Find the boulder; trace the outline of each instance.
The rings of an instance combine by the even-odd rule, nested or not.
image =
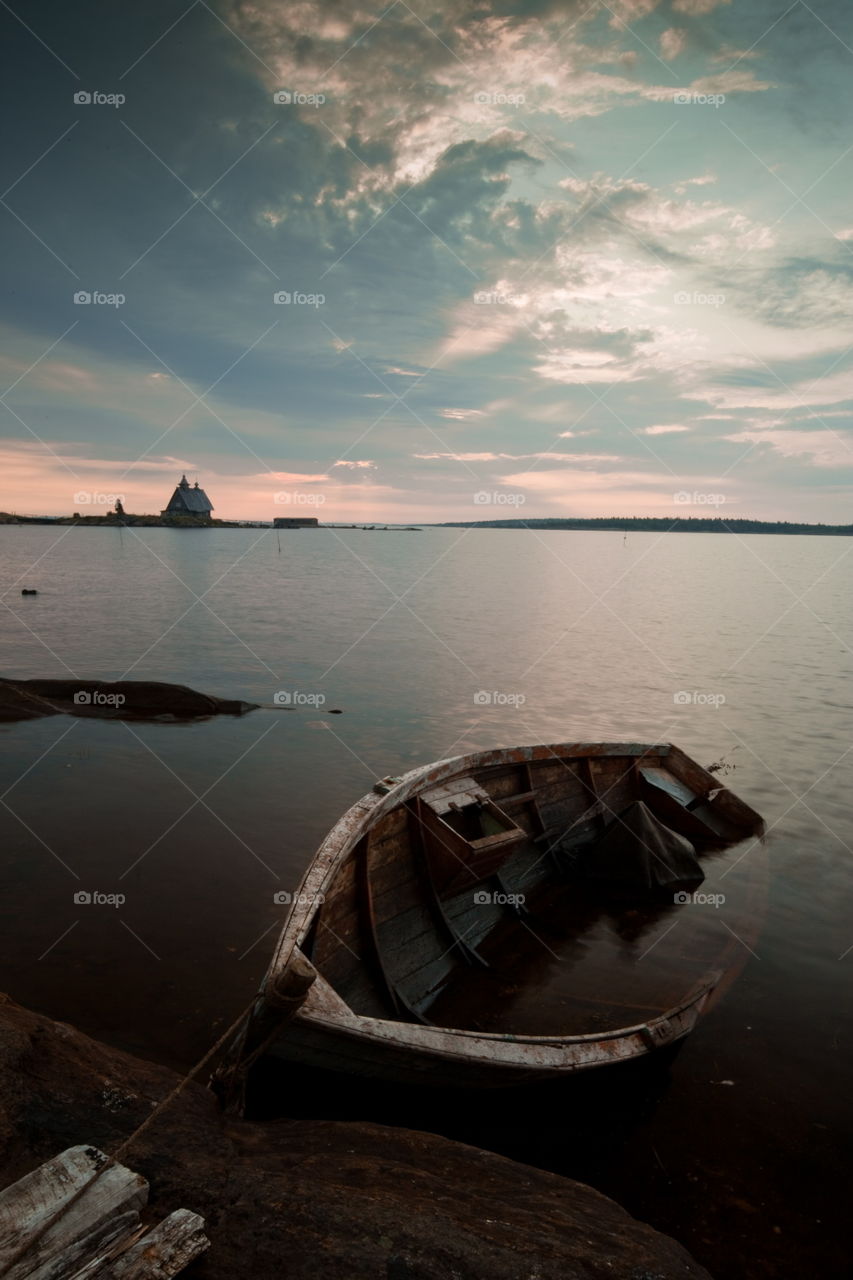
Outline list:
[[[220,714],[240,715],[257,708],[258,704],[206,695],[183,685],[149,681],[107,681],[79,679],[48,679],[14,680],[0,677],[0,721],[29,719],[60,714],[99,718],[153,720],[181,720],[214,716]]]
[[[164,1215],[184,1206],[204,1216],[212,1248],[185,1273],[201,1280],[319,1280],[606,1280],[711,1280],[678,1243],[630,1217],[618,1204],[586,1186],[434,1135],[371,1124],[297,1119],[252,1123],[223,1116],[211,1092],[191,1082],[120,1158],[150,1183],[150,1204]],[[28,1011],[0,995],[0,1188],[8,1185],[63,1149],[85,1143],[113,1152],[174,1088],[179,1079],[169,1070],[104,1046],[70,1027]]]

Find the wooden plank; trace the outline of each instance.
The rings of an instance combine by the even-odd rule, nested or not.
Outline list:
[[[138,1224],[140,1211],[147,1201],[148,1187],[144,1179],[120,1165],[107,1166],[107,1157],[95,1148],[82,1145],[66,1150],[0,1193],[0,1273],[8,1280],[55,1280],[73,1274],[72,1263],[79,1268],[100,1248]],[[75,1202],[75,1198],[100,1169],[100,1176]],[[26,1245],[27,1249],[19,1261],[13,1261]]]
[[[146,1180],[89,1145],[67,1149],[0,1193],[0,1272],[6,1280],[88,1280],[95,1277],[119,1280],[170,1280],[210,1244],[203,1233],[204,1220],[188,1210],[178,1210],[154,1228],[140,1226],[140,1214],[146,1204],[149,1190]]]
[[[420,797],[422,801],[429,805],[439,814],[447,813],[454,805],[461,807],[489,800],[489,794],[483,789],[475,778],[470,776],[464,776],[450,780],[443,784],[423,791]]]
[[[685,807],[696,801],[697,797],[696,793],[681,780],[665,769],[658,767],[644,765],[637,768],[640,776],[670,795]]]
[[[450,939],[452,952],[459,954],[467,963],[485,963],[475,950],[458,934],[448,916],[434,879],[431,860],[425,839],[425,829],[421,821],[421,799],[416,797],[409,807],[409,824],[411,853],[417,863],[429,910],[433,921],[444,939]],[[443,950],[442,957],[448,953]]]
[[[159,1224],[131,1242],[124,1241],[118,1252],[114,1250],[95,1259],[75,1275],[72,1280],[171,1280],[209,1247],[210,1242],[204,1234],[205,1219],[188,1210],[179,1208]]]

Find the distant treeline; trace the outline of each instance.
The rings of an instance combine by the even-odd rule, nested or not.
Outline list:
[[[443,522],[440,527],[533,529],[542,530],[603,530],[647,532],[670,532],[755,533],[828,535],[853,536],[853,525],[830,525],[734,518],[707,518],[603,517],[599,518],[541,518]]]

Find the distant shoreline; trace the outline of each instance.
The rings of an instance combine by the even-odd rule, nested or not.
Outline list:
[[[655,532],[853,536],[853,525],[830,525],[781,521],[766,521],[742,518],[664,517],[632,517],[502,519],[477,521],[449,521],[414,525],[331,522],[310,527],[317,528],[356,529],[371,531],[420,531],[426,528],[514,529],[574,531]],[[38,525],[121,528],[225,529],[244,528],[274,529],[272,521],[229,521],[187,516],[169,518],[126,515],[118,517],[114,514],[99,516],[22,516],[0,512],[0,525]],[[274,530],[278,532],[296,532],[295,527]]]
[[[115,513],[101,516],[24,516],[0,512],[0,525],[41,525],[69,527],[76,526],[87,528],[161,528],[184,529],[223,529],[256,528],[279,532],[295,532],[302,528],[323,528],[360,529],[368,531],[421,531],[421,526],[376,523],[372,524],[358,524],[347,522],[311,525],[293,525],[276,527],[272,521],[228,520],[211,519],[186,515],[172,517],[138,516],[127,514],[118,517]]]
[[[693,517],[676,518],[656,517],[602,517],[598,518],[540,518],[481,521],[453,521],[430,527],[552,530],[579,531],[650,532],[681,532],[798,534],[844,536],[853,536],[853,525],[830,525],[734,518],[729,519]]]

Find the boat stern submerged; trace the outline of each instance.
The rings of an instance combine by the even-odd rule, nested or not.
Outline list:
[[[675,1046],[689,1034],[701,1017],[722,975],[716,971],[695,989],[680,1006],[647,1021],[606,1035],[551,1037],[474,1033],[463,1030],[368,1018],[352,1013],[323,979],[317,980],[302,1007],[283,1033],[272,1040],[265,1051],[273,1058],[307,1067],[403,1084],[441,1088],[502,1088],[567,1077],[586,1070],[638,1059]]]
[[[691,1033],[727,968],[719,956],[692,956],[654,998],[639,988],[605,1014],[596,1007],[595,983],[585,991],[583,961],[595,932],[614,933],[628,949],[678,907],[678,876],[701,880],[700,858],[763,831],[762,818],[706,771],[671,744],[623,744],[514,747],[443,761],[381,783],[346,813],[325,839],[302,881],[255,1007],[223,1071],[243,1076],[263,1055],[351,1075],[444,1087],[496,1087],[564,1076],[667,1049]],[[605,882],[620,838],[636,849],[648,892],[643,897],[638,876],[629,885],[638,902],[615,909],[601,898],[613,888]],[[552,982],[554,970],[569,976],[570,993],[542,1011],[534,998],[525,1010],[525,997]]]

